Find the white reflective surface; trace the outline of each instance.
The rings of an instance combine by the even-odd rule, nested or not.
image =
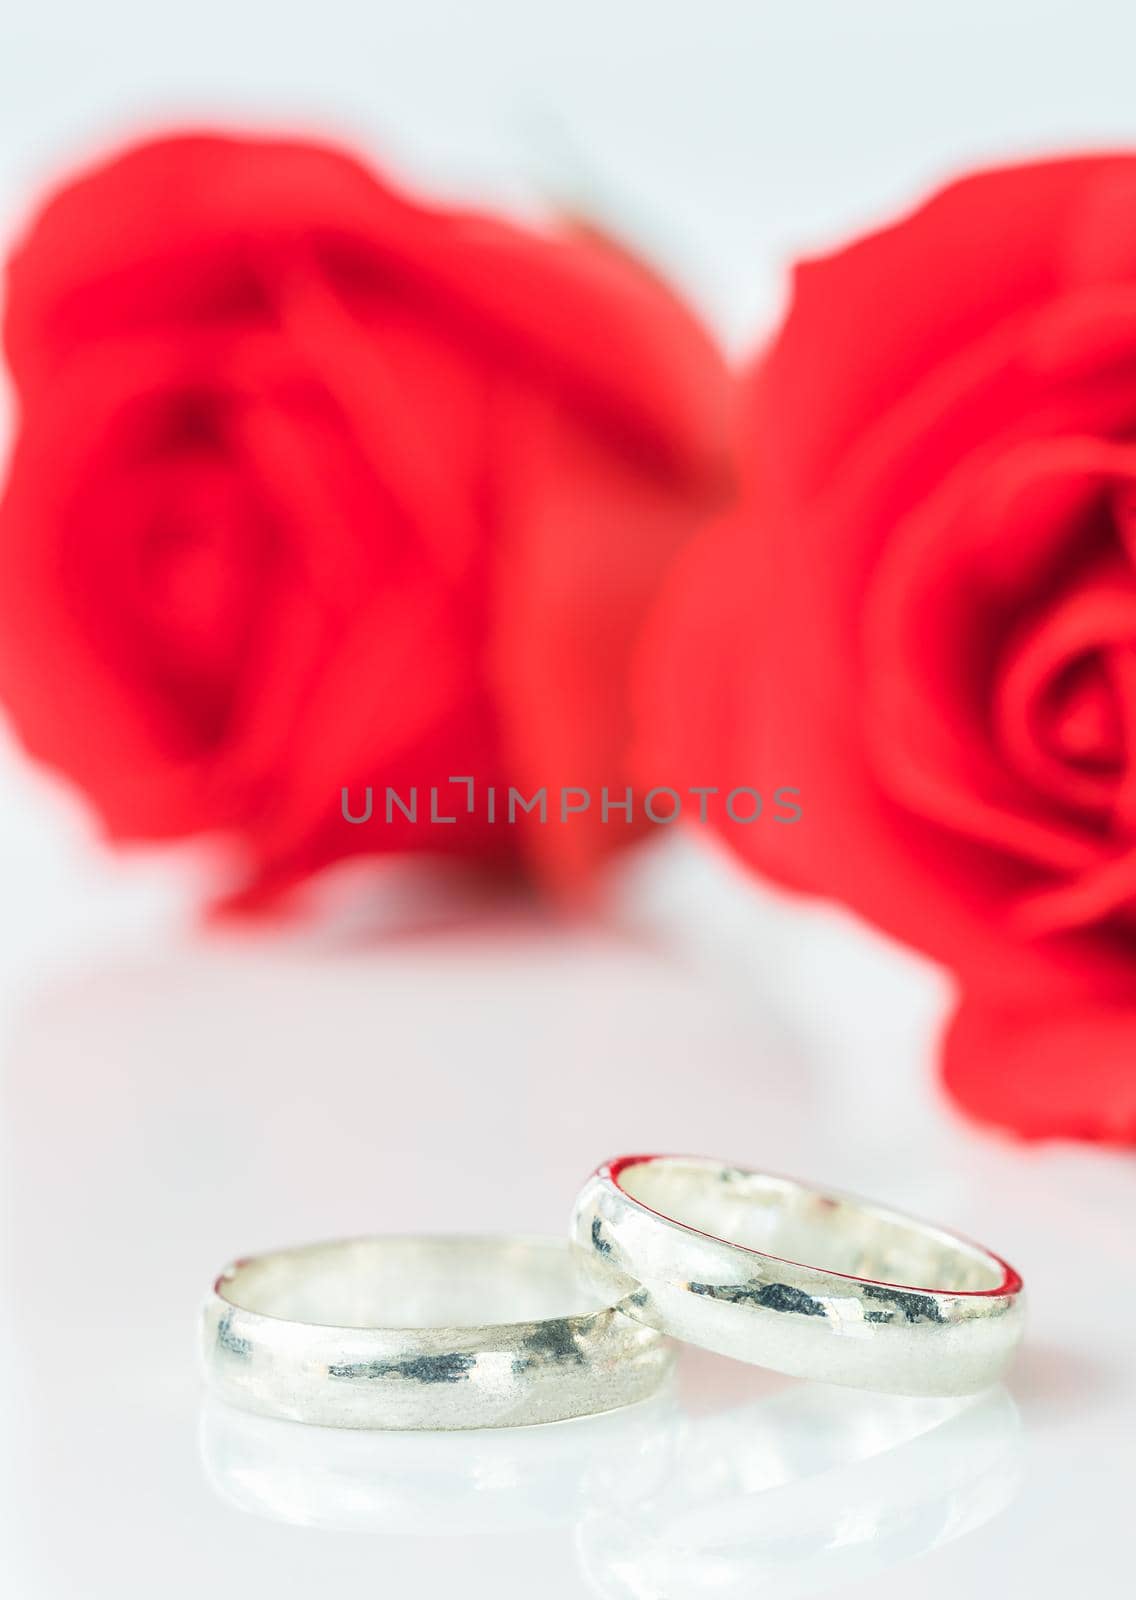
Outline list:
[[[291,1597],[395,1591],[434,1594],[666,1597],[865,1592],[896,1568],[929,1597],[1028,1581],[1036,1595],[1062,1594],[1071,1565],[1104,1584],[1126,1556],[1127,1473],[1136,1414],[1129,1331],[1136,1309],[1130,1219],[1136,1183],[1128,1162],[1080,1150],[1021,1151],[960,1129],[921,1089],[914,1062],[859,1078],[856,1138],[824,1109],[842,1101],[831,1050],[777,1031],[777,1005],[615,933],[586,936],[523,924],[314,948],[284,941],[185,943],[43,979],[10,1028],[3,1089],[10,1203],[4,1387],[10,1477],[3,1503],[6,1557],[21,1597],[194,1595],[211,1586]],[[284,1242],[361,1229],[565,1228],[576,1184],[600,1151],[681,1141],[860,1188],[886,1164],[889,1199],[991,1239],[1022,1265],[1031,1300],[1026,1344],[1008,1385],[969,1402],[903,1400],[803,1384],[686,1351],[671,1395],[620,1414],[527,1430],[442,1437],[347,1434],[254,1418],[205,1401],[193,1344],[198,1300],[219,1259]],[[676,857],[649,865],[634,904],[661,892],[728,924],[741,911],[711,870]],[[750,912],[745,949],[799,939],[802,971],[821,925],[775,906]],[[832,1007],[859,1002],[871,967],[933,1012],[938,985],[890,952],[861,953],[862,979]]]
[[[790,1390],[700,1415],[674,1399],[560,1427],[468,1436],[459,1450],[450,1436],[354,1435],[259,1419],[208,1402],[202,1411],[201,1448],[204,1473],[220,1497],[246,1513],[296,1525],[383,1535],[417,1533],[429,1539],[571,1528],[584,1587],[602,1596],[748,1595],[765,1586],[787,1595],[827,1591],[950,1542],[997,1516],[1015,1495],[1020,1471],[1019,1418],[1004,1388],[965,1403],[886,1399],[879,1405],[844,1391],[797,1384]]]

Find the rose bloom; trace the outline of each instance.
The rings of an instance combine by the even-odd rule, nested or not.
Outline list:
[[[689,551],[656,620],[643,688],[653,763],[672,770],[800,785],[804,818],[794,829],[724,829],[748,862],[789,885],[833,896],[955,969],[963,999],[945,1040],[946,1083],[971,1112],[1028,1135],[1070,1135],[1126,1142],[1136,1138],[1136,235],[1136,157],[1074,159],[980,174],[953,185],[901,222],[797,271],[786,324],[745,380],[742,506]]]
[[[626,658],[665,565],[725,487],[729,388],[721,357],[693,318],[648,270],[589,230],[529,231],[489,216],[428,205],[399,194],[346,153],[303,141],[190,135],[142,143],[74,180],[49,199],[9,260],[5,338],[18,404],[18,429],[0,516],[0,693],[26,749],[83,789],[116,840],[218,835],[236,847],[235,893],[260,901],[350,852],[449,851],[567,885],[638,829],[592,815],[504,826],[486,821],[486,786],[612,788],[627,782]],[[445,827],[428,822],[428,787],[471,776],[477,805]],[[419,821],[383,817],[385,788],[419,792]],[[376,785],[374,821],[354,828],[341,815],[341,790],[359,815],[366,785]]]

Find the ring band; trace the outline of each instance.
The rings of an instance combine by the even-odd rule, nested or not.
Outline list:
[[[387,1236],[300,1247],[236,1262],[222,1273],[202,1310],[202,1352],[208,1381],[223,1400],[253,1412],[327,1426],[402,1429],[455,1429],[534,1424],[605,1411],[636,1402],[655,1392],[671,1368],[674,1351],[661,1336],[602,1299],[579,1274],[579,1259],[566,1239]]]
[[[795,1181],[694,1157],[626,1156],[600,1166],[577,1200],[572,1231],[598,1287],[646,1325],[709,1350],[790,1374],[852,1387],[911,1395],[962,1395],[983,1389],[1002,1375],[1022,1334],[1021,1277],[1000,1258],[952,1233],[848,1195],[821,1191]]]

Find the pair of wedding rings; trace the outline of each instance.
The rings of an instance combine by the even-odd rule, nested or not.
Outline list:
[[[962,1395],[983,1389],[1001,1376],[1022,1334],[1021,1278],[1003,1260],[954,1234],[882,1207],[776,1176],[693,1157],[625,1156],[597,1168],[577,1199],[570,1239],[380,1236],[297,1248],[235,1262],[218,1279],[202,1313],[202,1341],[207,1378],[225,1401],[264,1414],[330,1426],[402,1429],[449,1429],[536,1424],[609,1410],[647,1398],[661,1385],[673,1365],[675,1339],[791,1375],[905,1395]]]

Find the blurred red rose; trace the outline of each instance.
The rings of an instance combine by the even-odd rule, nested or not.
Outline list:
[[[563,826],[489,824],[482,801],[447,827],[404,820],[353,827],[340,814],[342,787],[359,813],[366,783],[407,792],[466,775],[485,785],[618,787],[627,776],[625,674],[628,651],[665,564],[724,486],[728,387],[721,359],[687,310],[640,264],[588,232],[541,235],[486,216],[428,206],[399,195],[347,154],[311,143],[188,135],[141,144],[70,183],[48,201],[9,261],[6,347],[18,397],[18,432],[0,519],[0,692],[27,750],[80,784],[116,838],[169,838],[210,831],[239,841],[254,899],[348,853],[403,849],[458,852],[567,881],[637,830],[589,814]]]
[[[904,221],[798,271],[788,322],[746,380],[742,507],[689,551],[655,624],[652,671],[644,686],[655,766],[801,786],[803,819],[795,828],[729,829],[728,837],[751,863],[794,887],[831,894],[956,970],[965,996],[945,1047],[947,1085],[970,1111],[1032,1136],[1065,1134],[1127,1143],[1136,1137],[1136,157],[1068,160],[976,175],[950,187]]]

